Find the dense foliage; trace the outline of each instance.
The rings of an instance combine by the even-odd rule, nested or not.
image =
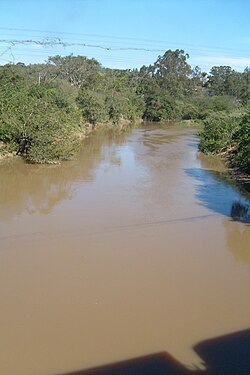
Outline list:
[[[236,135],[239,131],[240,127],[240,117],[233,114],[228,114],[223,112],[219,113],[215,112],[208,116],[204,121],[205,128],[200,136],[201,138],[199,147],[201,151],[212,154],[221,153],[225,152],[230,149],[231,150],[235,149],[236,143]]]
[[[246,114],[241,121],[240,125],[234,137],[236,145],[236,149],[234,154],[233,156],[233,160],[236,166],[237,166],[241,169],[249,174],[250,174],[250,109]]]
[[[192,69],[188,62],[189,56],[182,50],[168,50],[151,65],[134,70],[105,69],[97,60],[81,56],[51,56],[45,64],[25,65],[21,63],[0,66],[0,141],[4,142],[10,149],[34,162],[52,162],[72,158],[79,144],[78,137],[89,123],[93,126],[109,124],[115,126],[123,120],[132,122],[140,119],[150,121],[187,120],[204,122],[205,127],[201,137],[200,149],[205,152],[214,153],[231,152],[233,163],[246,171],[249,171],[249,115],[245,114],[250,97],[250,69],[246,68],[244,72],[240,73],[227,66],[213,67],[208,75],[198,67]]]
[[[43,162],[52,162],[69,158],[74,154],[77,143],[76,132],[80,122],[80,116],[78,108],[70,104],[58,88],[51,86],[41,86],[36,84],[18,72],[20,71],[11,65],[1,68],[0,79],[0,139],[5,142],[9,143],[11,148],[20,154],[25,154],[30,161]]]
[[[233,113],[213,113],[204,121],[205,125],[204,131],[200,135],[201,139],[199,147],[202,152],[214,154],[224,154],[231,163],[232,165],[237,167],[242,171],[250,175],[250,111],[248,111],[244,116]]]

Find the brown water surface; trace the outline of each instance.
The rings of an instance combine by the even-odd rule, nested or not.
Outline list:
[[[248,200],[222,177],[226,167],[216,159],[198,156],[196,130],[175,127],[156,127],[152,125],[119,134],[99,132],[86,140],[78,159],[58,166],[41,166],[25,164],[22,160],[11,160],[0,163],[0,375],[50,375],[98,366],[139,356],[166,351],[187,366],[200,365],[200,359],[191,348],[202,340],[248,328],[250,321],[250,300],[249,296],[250,274],[250,225],[234,221],[229,217],[232,204],[236,199]]]

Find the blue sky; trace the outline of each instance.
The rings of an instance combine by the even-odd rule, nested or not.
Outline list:
[[[189,62],[193,67],[197,65],[207,72],[215,65],[229,65],[239,71],[243,71],[246,66],[250,66],[250,0],[115,0],[0,0],[0,64],[11,62],[37,63],[46,61],[48,56],[73,54],[94,57],[106,67],[134,69],[152,63],[168,49],[184,49],[190,56]],[[53,43],[43,47],[32,42],[45,40]],[[64,47],[60,45],[53,45],[54,41],[66,43]],[[29,43],[16,43],[25,40],[33,41]]]

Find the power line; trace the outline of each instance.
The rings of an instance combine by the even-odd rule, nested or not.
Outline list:
[[[0,30],[13,31],[30,32],[41,33],[61,35],[70,35],[99,38],[106,38],[118,40],[138,41],[142,42],[158,44],[171,45],[179,45],[184,46],[190,48],[210,50],[224,51],[239,52],[245,52],[249,53],[248,51],[240,49],[223,47],[216,46],[200,45],[183,42],[178,41],[174,41],[158,40],[148,39],[129,37],[115,36],[95,34],[91,34],[71,32],[58,31],[44,30],[35,29],[17,28],[10,28],[0,27]],[[165,49],[159,49],[155,50],[160,52],[164,51],[165,53]],[[132,50],[138,50],[134,47],[128,48]],[[103,47],[106,49],[111,49],[108,47]],[[145,50],[149,50],[146,47]],[[99,48],[103,48],[102,46]]]
[[[37,50],[32,49],[30,51],[26,49],[28,52],[29,56],[38,56],[46,58],[50,55],[49,48],[54,47],[60,47],[64,49],[75,47],[81,48],[85,48],[100,49],[107,52],[120,52],[124,51],[131,52],[141,52],[154,53],[159,52],[161,53],[166,51],[166,49],[157,48],[135,47],[130,46],[126,47],[115,46],[115,47],[102,44],[92,44],[92,43],[65,41],[57,37],[53,38],[47,38],[39,40],[34,38],[28,39],[0,39],[0,50],[2,49],[1,45],[5,47],[3,51],[0,51],[0,58],[8,53],[8,57],[11,57],[11,59],[6,61],[12,60],[13,64],[15,61],[15,57],[13,51],[15,47],[15,55],[24,56],[26,54],[18,53],[23,46],[32,47],[38,47],[43,49],[44,54],[40,53],[43,51],[41,49]],[[145,60],[139,59],[135,59],[131,58],[129,62],[141,63],[145,64]],[[112,61],[117,61],[122,62],[123,56],[115,56],[117,57],[112,57]],[[243,59],[246,61],[249,57],[239,57],[239,56],[235,59]],[[205,50],[198,49],[200,53],[204,54]],[[202,64],[204,66],[211,66],[203,61]],[[109,58],[112,56],[101,56],[104,58]],[[128,56],[126,56],[124,62],[128,60]],[[58,53],[59,54],[63,53],[61,49]],[[231,56],[224,56],[226,59]],[[211,53],[211,49],[207,51]],[[14,30],[20,30],[18,29],[11,29]],[[218,57],[224,57],[216,55]],[[119,37],[115,38],[118,39]]]
[[[60,46],[64,48],[71,47],[93,48],[100,49],[108,51],[132,51],[155,52],[165,52],[165,49],[156,48],[134,47],[115,47],[107,46],[100,44],[91,44],[83,42],[66,42],[58,38],[47,38],[42,40],[28,39],[21,40],[19,39],[0,39],[0,43],[4,44],[8,44],[9,46],[0,56],[1,56],[13,47],[23,45],[27,45],[31,46],[33,45],[43,47],[47,47]]]
[[[14,46],[21,45],[27,45],[48,46],[54,46],[71,47],[76,46],[80,47],[97,48],[109,51],[137,51],[158,52],[165,52],[165,50],[161,49],[139,48],[141,47],[109,47],[101,45],[94,44],[80,43],[71,43],[62,41],[60,38],[51,39],[47,38],[47,39],[40,41],[42,40],[33,40],[29,39],[25,40],[21,40],[15,39],[17,40],[5,39],[0,39],[0,43],[4,43],[14,47]]]

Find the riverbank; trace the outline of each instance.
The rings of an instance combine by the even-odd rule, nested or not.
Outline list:
[[[138,126],[142,124],[142,120],[137,120],[133,121],[122,118],[115,124],[111,122],[91,124],[86,122],[87,123],[82,124],[81,128],[74,132],[73,137],[80,143],[93,132],[105,129],[113,131],[124,131],[129,127]],[[10,158],[17,157],[23,157],[30,162],[25,153],[21,154],[21,153],[17,154],[17,150],[11,152],[9,144],[0,141],[0,161]],[[43,161],[31,161],[32,163],[37,164],[58,164],[62,161],[68,160],[63,158],[64,159],[60,159],[53,161],[48,161],[44,159]],[[75,151],[75,155],[77,155],[78,148],[76,146]],[[71,156],[69,159],[73,158]]]
[[[245,190],[249,193],[250,193],[250,175],[246,173],[244,173],[237,168],[233,167],[230,161],[228,161],[226,162],[228,169],[229,173],[232,179],[238,184]]]
[[[133,122],[131,120],[121,119],[116,125],[110,122],[106,123],[98,123],[94,125],[89,123],[84,123],[81,130],[75,133],[76,138],[81,142],[94,132],[99,131],[106,129],[112,131],[118,131],[118,132],[126,130],[129,127],[142,126],[146,123],[141,119]],[[246,191],[250,194],[250,175],[242,172],[238,168],[234,167],[227,154],[223,153],[217,155],[222,159],[227,167],[230,178],[234,181]],[[10,158],[17,157],[22,157],[22,155],[17,155],[16,152],[10,152],[8,145],[0,141],[0,161]],[[182,120],[174,122],[174,123],[181,127],[191,128],[190,127],[199,129],[203,128],[202,123],[192,120]],[[169,125],[170,121],[161,123],[164,125]],[[61,161],[57,161],[56,164],[60,164]]]
[[[4,142],[0,141],[0,161],[5,159],[10,158],[15,156],[15,153],[14,152],[10,152],[7,146]]]
[[[250,174],[247,173],[241,170],[236,166],[234,165],[230,152],[226,151],[227,152],[222,152],[214,155],[221,159],[227,168],[230,179],[234,181],[236,183],[248,193],[250,193]],[[206,155],[205,153],[202,154]]]

